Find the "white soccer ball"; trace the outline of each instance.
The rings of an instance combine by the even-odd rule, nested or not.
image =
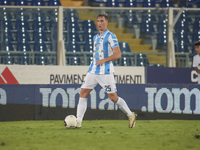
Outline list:
[[[73,115],[69,115],[65,117],[67,118],[64,119],[64,126],[67,128],[76,128],[77,124],[77,118]]]

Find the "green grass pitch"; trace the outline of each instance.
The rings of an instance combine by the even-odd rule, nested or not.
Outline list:
[[[68,150],[137,150],[183,150],[187,149],[194,150],[200,150],[200,121],[170,120],[138,120],[136,123],[136,127],[132,129],[128,129],[128,121],[124,120],[96,120],[94,121],[84,121],[81,129],[66,129],[63,124],[63,121],[27,121],[5,122],[0,122],[0,149],[3,150],[5,149],[12,150],[59,150],[63,149]]]

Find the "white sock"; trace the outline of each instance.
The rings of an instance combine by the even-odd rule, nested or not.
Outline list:
[[[133,114],[130,110],[126,102],[120,97],[118,97],[118,99],[116,103],[122,111],[123,112],[129,117],[129,118],[133,116]]]
[[[82,121],[87,108],[87,98],[83,98],[81,97],[80,96],[79,101],[77,108],[77,121],[80,125]]]

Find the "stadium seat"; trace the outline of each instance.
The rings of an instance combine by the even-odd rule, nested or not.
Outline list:
[[[141,32],[148,34],[156,34],[155,30],[153,26],[153,22],[151,20],[149,16],[143,16],[141,27]]]
[[[33,0],[33,6],[45,6],[44,1],[42,0]]]
[[[38,54],[40,53],[36,53],[35,55],[34,53],[34,64],[39,65],[46,65],[47,64],[47,60],[44,54],[42,53]]]
[[[87,55],[87,60],[86,65],[90,65],[93,59],[93,54],[87,54],[86,57]]]
[[[64,14],[64,18],[67,22],[73,20],[79,20],[79,17],[77,11],[74,9],[70,9],[66,10]]]
[[[155,7],[155,0],[144,0],[143,3],[143,7]]]
[[[176,50],[175,48],[176,52],[187,53],[189,52],[188,47],[189,39],[188,38],[188,34],[183,30],[180,32],[176,33],[176,38],[177,36],[176,40],[175,44],[176,42]]]
[[[82,42],[80,39],[78,32],[74,30],[68,32],[68,35],[67,39],[68,37],[67,41],[70,42],[76,42],[80,44],[85,44],[85,42]]]
[[[16,0],[15,5],[20,6],[27,6],[28,5],[28,1],[26,0]]]
[[[193,41],[194,44],[196,41],[200,41],[200,17],[197,17],[195,20],[193,27],[194,31],[193,29],[193,37],[192,35],[193,39],[192,41]]]
[[[61,6],[60,0],[49,0],[49,6]]]
[[[28,53],[21,53],[23,54],[18,54],[17,57],[17,59],[18,57],[17,62],[15,58],[15,64],[27,65],[30,64],[28,55],[26,54]]]
[[[1,0],[1,5],[11,5],[11,1],[13,0]]]
[[[161,5],[161,7],[174,7],[172,1],[170,0],[162,0]]]
[[[79,44],[75,42],[69,42],[67,45],[67,52],[80,52],[81,51],[80,48]]]
[[[81,65],[81,55],[73,54],[66,54],[66,65]]]
[[[9,65],[14,63],[14,58],[13,54],[9,53],[5,54],[3,54],[1,55],[2,59],[2,61],[1,59],[2,64],[9,64]]]
[[[125,7],[137,7],[137,0],[126,0],[125,3]]]
[[[149,64],[149,62],[146,55],[144,54],[138,54],[137,57],[137,66],[148,66]]]
[[[116,63],[114,64],[116,65],[120,64],[122,66],[135,66],[134,57],[136,56],[133,54],[129,55],[131,54],[127,55],[128,54],[122,54],[122,56],[120,60]]]
[[[2,45],[3,49],[1,50],[9,52],[10,51],[14,51],[14,48],[12,42],[3,42]]]
[[[131,52],[131,50],[128,43],[124,42],[120,42],[122,43],[119,43],[119,45],[121,52]]]
[[[98,32],[95,24],[93,20],[84,20],[83,23],[83,27],[84,33],[89,32]]]
[[[125,11],[125,18],[124,16],[125,22],[127,22],[129,24],[140,24],[141,23],[138,18],[136,12],[132,10],[129,10]]]
[[[21,41],[23,42],[18,42],[18,51],[24,51],[22,52],[31,51],[30,44],[27,42],[25,42]]]
[[[93,39],[94,35],[98,32],[97,31],[94,21],[90,20],[87,20],[83,21],[83,26],[84,32],[83,36],[85,44],[84,49],[84,51],[91,52],[93,52]]]
[[[119,7],[119,3],[118,0],[108,0],[107,3],[107,7]]]
[[[75,31],[73,32],[77,31],[75,32],[81,31],[77,20],[75,20],[71,19],[73,20],[68,20],[67,25],[68,23],[68,27],[66,28],[70,29],[68,30],[72,32]]]
[[[34,48],[34,52],[35,51],[45,52],[46,50],[46,46],[45,42],[42,42],[42,40],[39,42],[35,42]]]
[[[167,45],[167,17],[166,16],[162,16],[159,20],[158,31],[158,44],[161,44],[165,46]]]
[[[87,44],[87,41],[84,47],[84,51],[87,52],[88,52],[92,53],[93,51],[93,43],[92,42],[88,42]]]

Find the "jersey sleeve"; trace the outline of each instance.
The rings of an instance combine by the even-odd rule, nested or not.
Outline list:
[[[198,57],[194,56],[193,59],[193,67],[198,67],[198,63],[200,63],[200,62],[198,62],[196,58]]]
[[[119,46],[119,44],[117,38],[115,34],[111,34],[109,37],[109,42],[112,48]]]

